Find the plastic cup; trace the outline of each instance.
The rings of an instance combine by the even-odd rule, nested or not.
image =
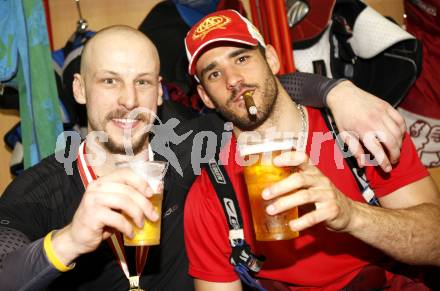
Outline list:
[[[147,219],[145,219],[143,227],[139,228],[133,221],[131,221],[134,231],[134,235],[132,239],[125,235],[123,237],[124,245],[129,246],[148,246],[160,244],[161,224],[161,218],[163,194],[163,188],[164,178],[168,164],[167,162],[161,161],[134,161],[130,162],[125,162],[117,166],[120,167],[130,167],[135,173],[143,178],[153,191],[154,194],[149,199],[153,205],[154,209],[159,216],[158,220],[153,222]]]
[[[292,231],[288,225],[289,221],[293,220],[298,218],[298,209],[294,208],[282,213],[275,215],[268,215],[265,208],[275,200],[264,200],[261,195],[262,191],[273,184],[289,176],[295,169],[291,167],[278,167],[273,164],[273,158],[284,152],[294,150],[296,143],[296,139],[281,139],[279,140],[267,140],[259,142],[250,142],[239,145],[240,154],[245,161],[248,161],[244,167],[244,175],[247,187],[255,234],[258,241],[267,241],[288,240],[299,236],[299,232]]]

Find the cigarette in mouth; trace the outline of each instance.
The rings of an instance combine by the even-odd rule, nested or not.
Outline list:
[[[257,113],[257,108],[252,97],[253,94],[252,91],[246,91],[243,95],[245,103],[246,108],[249,114],[255,116]]]

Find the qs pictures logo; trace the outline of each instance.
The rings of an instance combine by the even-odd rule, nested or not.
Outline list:
[[[204,37],[210,32],[216,29],[224,29],[227,24],[231,22],[230,18],[223,15],[217,15],[219,16],[215,16],[209,17],[202,22],[196,29],[193,34],[193,40],[199,39],[199,37],[202,41]]]

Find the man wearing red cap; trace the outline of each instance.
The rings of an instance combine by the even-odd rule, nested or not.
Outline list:
[[[266,44],[252,24],[233,10],[223,10],[207,15],[189,31],[185,40],[189,62],[189,72],[199,80],[198,91],[205,105],[215,110],[234,125],[233,136],[223,148],[220,156],[235,192],[243,219],[244,238],[256,253],[267,257],[262,269],[256,274],[256,278],[282,282],[288,289],[303,288],[332,290],[357,287],[373,289],[391,286],[397,290],[409,285],[422,291],[425,287],[409,278],[388,272],[381,264],[387,256],[409,264],[440,265],[440,246],[438,226],[440,222],[440,195],[419,159],[408,135],[403,139],[401,159],[388,174],[378,167],[366,166],[366,176],[382,207],[374,207],[365,203],[354,178],[346,164],[342,169],[336,165],[335,140],[319,144],[316,160],[316,141],[315,136],[329,131],[320,112],[311,108],[304,108],[294,103],[275,76],[281,64],[273,47]],[[295,166],[300,170],[263,191],[262,198],[271,202],[266,210],[272,216],[296,207],[313,206],[311,210],[288,224],[292,230],[301,232],[299,237],[292,240],[269,242],[257,242],[254,237],[242,167],[234,160],[237,153],[236,141],[241,133],[251,131],[262,135],[270,129],[283,133],[305,134],[306,138],[296,146],[306,150],[286,153],[275,162],[278,166]],[[205,168],[190,189],[185,206],[185,242],[190,262],[189,274],[196,278],[196,288],[200,290],[241,290],[242,285],[230,262],[231,250],[228,237],[228,227],[222,207]],[[243,97],[250,91],[257,110],[256,116],[250,116]]]

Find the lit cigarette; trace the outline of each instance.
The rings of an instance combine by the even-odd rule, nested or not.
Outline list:
[[[245,103],[246,108],[250,115],[256,115],[257,113],[257,108],[252,97],[253,94],[252,91],[246,91],[243,95]]]

